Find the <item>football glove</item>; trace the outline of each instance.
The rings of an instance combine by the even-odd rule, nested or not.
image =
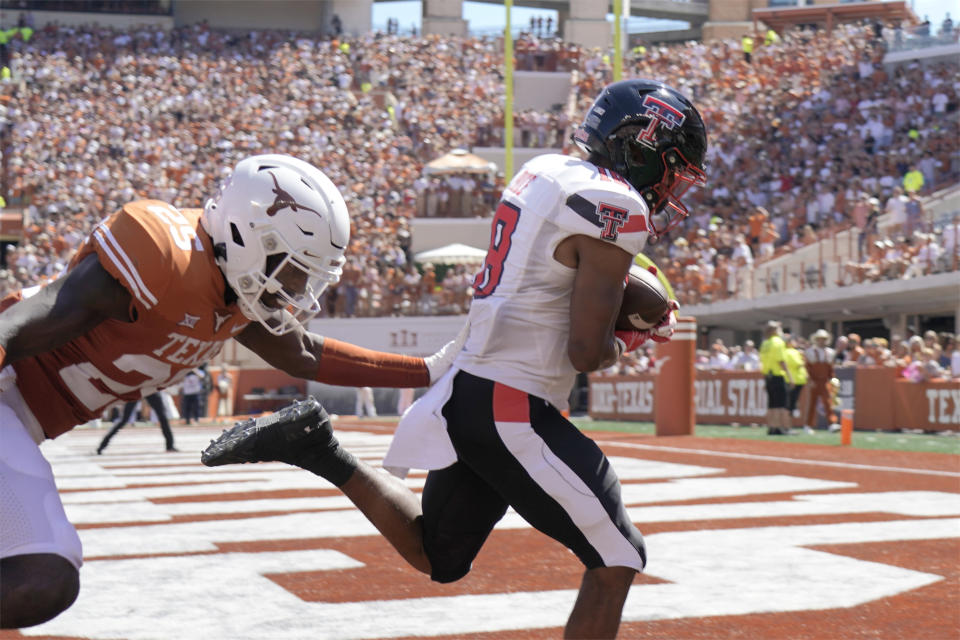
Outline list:
[[[670,299],[669,304],[670,310],[650,331],[650,338],[656,342],[661,343],[668,342],[671,338],[675,331],[677,326],[677,313],[679,310],[679,303],[675,300]]]
[[[469,332],[469,322],[465,322],[460,331],[455,338],[447,343],[439,350],[435,353],[423,359],[429,373],[430,380],[430,384],[434,383],[448,371],[457,355],[461,351]]]
[[[619,349],[618,358],[624,354],[634,351],[650,339],[651,335],[651,330],[617,330],[614,337]]]

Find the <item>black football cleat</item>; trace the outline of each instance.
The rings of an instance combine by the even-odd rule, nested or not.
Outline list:
[[[327,412],[312,396],[296,402],[271,414],[240,422],[212,441],[201,454],[201,463],[209,467],[253,462],[278,461],[300,466],[305,462],[339,449],[339,444],[333,435],[331,424]]]

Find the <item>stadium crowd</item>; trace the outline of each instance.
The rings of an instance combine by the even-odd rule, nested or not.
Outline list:
[[[410,217],[468,209],[466,216],[490,212],[503,182],[478,180],[457,183],[423,178],[423,164],[452,149],[503,143],[502,46],[495,39],[369,34],[359,37],[327,38],[267,30],[238,35],[198,24],[174,29],[46,26],[25,42],[11,42],[13,77],[3,84],[0,113],[12,135],[8,150],[8,201],[25,206],[30,220],[24,244],[7,250],[0,276],[0,295],[59,273],[78,244],[98,220],[133,198],[158,198],[183,208],[202,206],[229,167],[245,155],[270,151],[293,154],[317,165],[342,187],[354,225],[343,282],[329,291],[324,313],[340,316],[463,312],[470,299],[470,274],[464,265],[433,270],[412,263]],[[935,228],[908,202],[960,178],[958,65],[944,63],[886,68],[879,63],[885,48],[868,25],[848,25],[827,32],[795,32],[757,50],[747,64],[735,40],[655,46],[634,54],[629,73],[664,79],[692,97],[700,107],[711,134],[707,188],[694,194],[689,222],[652,247],[652,257],[665,268],[683,303],[736,295],[737,271],[851,226],[862,230],[862,255],[845,270],[848,281],[914,275],[938,268],[955,268],[943,229]],[[528,111],[517,114],[519,144],[564,146],[571,127],[610,76],[609,55],[527,35],[518,50],[524,56],[562,50],[563,64],[577,69],[578,113]],[[877,229],[878,212],[904,210],[897,228]],[[878,242],[901,257],[874,269]],[[934,260],[932,248],[911,253],[905,245],[944,248]]]
[[[880,366],[896,368],[898,376],[916,382],[950,379],[960,380],[960,342],[953,333],[928,330],[905,339],[897,334],[891,335],[890,340],[880,337],[862,339],[856,332],[838,336],[831,349],[834,367]],[[739,345],[728,345],[721,339],[715,339],[708,349],[697,349],[695,357],[695,368],[705,370],[758,371],[761,367],[757,345],[750,339]],[[626,354],[618,363],[604,371],[603,375],[630,375],[657,368],[654,348],[641,348],[630,354]],[[813,336],[808,337],[786,333],[784,339],[802,353],[816,345]]]
[[[887,46],[870,26],[843,25],[830,34],[820,31],[795,31],[754,51],[750,64],[737,55],[740,46],[732,41],[687,44],[680,48],[664,46],[649,49],[633,63],[632,74],[642,76],[661,73],[666,65],[669,77],[698,104],[711,134],[707,188],[698,192],[689,223],[653,248],[651,257],[665,268],[683,303],[711,301],[738,295],[738,271],[810,244],[853,226],[871,243],[897,244],[898,264],[884,276],[902,278],[955,267],[956,243],[923,214],[920,197],[960,179],[958,111],[960,107],[960,68],[955,61],[922,66],[915,62],[889,69],[880,64]],[[580,107],[586,108],[591,94],[607,79],[603,70],[582,79]],[[920,247],[929,245],[936,257],[919,256],[920,266],[907,269]],[[889,226],[877,228],[878,214],[891,212]],[[867,262],[866,250],[856,260]]]

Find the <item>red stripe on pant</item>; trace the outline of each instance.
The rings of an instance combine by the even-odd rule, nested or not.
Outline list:
[[[528,394],[508,386],[495,382],[493,394],[493,406],[494,420],[498,422],[516,422],[529,423],[530,419]]]

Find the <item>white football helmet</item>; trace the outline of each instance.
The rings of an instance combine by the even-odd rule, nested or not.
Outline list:
[[[237,294],[239,308],[246,317],[259,322],[271,333],[280,335],[301,327],[320,310],[318,298],[327,287],[339,281],[349,238],[350,223],[345,202],[336,186],[318,169],[306,162],[286,155],[270,154],[249,157],[239,162],[216,196],[205,203],[201,224],[213,241],[217,262],[229,284]]]

